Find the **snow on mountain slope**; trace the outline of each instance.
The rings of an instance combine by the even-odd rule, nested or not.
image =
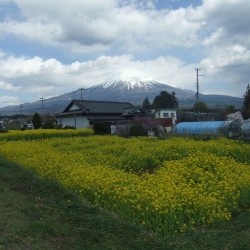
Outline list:
[[[80,89],[51,98],[45,99],[44,104],[45,112],[60,113],[72,99],[78,99],[106,101],[120,101],[129,102],[135,105],[142,105],[143,101],[146,97],[152,102],[156,96],[160,94],[161,91],[166,91],[170,93],[175,92],[177,98],[180,106],[188,106],[192,107],[196,100],[195,91],[185,90],[154,81],[148,80],[147,79],[143,80],[137,77],[131,77],[128,79],[123,80],[122,77],[112,78],[111,77],[87,88],[82,91]],[[213,105],[233,105],[239,108],[242,103],[242,98],[219,95],[204,95],[200,94],[200,101],[204,101],[208,106]],[[22,105],[22,110],[23,114],[32,114],[35,112],[42,112],[41,101],[31,103],[26,103]],[[19,104],[14,106],[9,106],[0,108],[0,112],[3,114],[16,114],[20,112]]]
[[[196,100],[196,92],[194,91],[177,88],[170,86],[166,84],[148,80],[143,81],[138,79],[123,80],[119,79],[109,79],[106,81],[100,82],[92,87],[85,89],[84,94],[84,99],[98,100],[119,101],[125,101],[133,103],[131,104],[141,105],[143,101],[147,96],[152,103],[155,96],[159,95],[161,91],[166,91],[170,93],[175,92],[175,93],[180,105],[193,105]],[[224,105],[234,105],[238,107],[241,101],[241,98],[219,95],[206,95],[200,94],[200,101],[203,101],[209,105],[213,105],[217,104]]]
[[[133,81],[129,81],[116,80],[112,81],[109,81],[101,83],[94,85],[91,87],[89,88],[97,88],[95,87],[101,88],[99,87],[107,89],[108,88],[125,88],[129,90],[130,89],[142,88],[146,89],[150,89],[154,88],[157,84],[157,82],[151,81],[139,81],[141,80]]]

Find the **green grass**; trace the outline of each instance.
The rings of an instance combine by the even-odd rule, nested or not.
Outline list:
[[[193,232],[178,235],[158,236],[142,227],[143,226],[133,225],[128,222],[123,220],[116,215],[100,209],[78,198],[77,196],[61,187],[58,184],[41,179],[31,172],[23,169],[15,165],[0,161],[0,249],[94,249],[184,249],[196,249],[200,250],[204,249],[215,250],[220,249],[225,250],[250,249],[250,212],[245,211],[236,216],[232,221],[216,223],[207,228],[201,228]]]

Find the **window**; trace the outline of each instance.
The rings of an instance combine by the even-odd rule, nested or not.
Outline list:
[[[166,118],[170,117],[169,116],[169,114],[165,112],[164,114],[163,112],[163,117]]]
[[[171,113],[171,118],[174,118],[175,116],[175,114],[173,113]]]

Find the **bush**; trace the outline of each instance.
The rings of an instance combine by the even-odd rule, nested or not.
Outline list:
[[[55,128],[54,121],[52,120],[46,120],[42,126],[42,129],[54,129]]]
[[[73,126],[66,125],[68,126],[63,127],[63,129],[75,129],[75,127]]]
[[[241,132],[241,123],[240,123],[237,121],[230,121],[222,128],[221,128],[220,132],[225,136],[229,138],[234,139],[240,138]]]
[[[111,126],[108,124],[94,124],[93,128],[94,130],[94,134],[99,135],[111,134]]]
[[[8,130],[4,128],[0,128],[0,133],[7,133],[8,131]]]
[[[147,132],[145,128],[140,124],[138,123],[136,123],[130,127],[129,135],[130,134],[132,136],[147,136]]]

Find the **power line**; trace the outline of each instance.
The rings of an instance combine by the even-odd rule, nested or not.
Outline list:
[[[202,69],[211,69],[215,68],[216,69],[223,68],[238,67],[238,68],[240,67],[244,68],[245,67],[250,67],[250,64],[233,64],[229,65],[225,65],[215,66],[199,67]]]

